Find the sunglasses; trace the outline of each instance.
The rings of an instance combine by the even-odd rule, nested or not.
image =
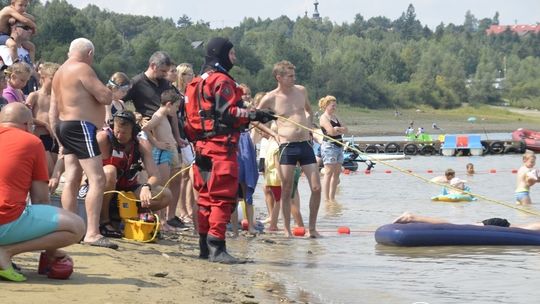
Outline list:
[[[32,30],[33,29],[29,26],[26,25],[22,26],[18,26],[16,27],[21,28],[26,31]]]

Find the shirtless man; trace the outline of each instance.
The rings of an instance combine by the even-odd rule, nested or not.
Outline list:
[[[310,137],[309,131],[285,120],[277,119],[278,137],[280,144],[280,168],[282,184],[282,203],[285,232],[286,237],[292,236],[290,225],[291,207],[291,198],[293,187],[294,168],[299,163],[308,180],[311,190],[309,224],[309,236],[313,238],[321,237],[316,228],[316,223],[321,197],[321,186],[318,168],[313,150],[309,141]],[[258,106],[259,109],[268,108],[274,110],[276,114],[287,118],[310,129],[313,125],[312,119],[313,115],[308,96],[307,90],[302,85],[295,85],[295,66],[287,61],[282,61],[275,64],[272,75],[277,79],[278,87],[265,95]]]
[[[26,104],[31,109],[33,114],[35,127],[34,134],[40,138],[45,148],[46,152],[49,176],[52,174],[57,158],[59,150],[58,143],[53,138],[53,132],[50,126],[49,119],[50,98],[52,87],[52,80],[55,73],[59,67],[59,65],[55,63],[45,62],[40,71],[40,78],[41,88],[37,91],[30,94],[27,99]]]
[[[393,223],[398,224],[418,223],[441,224],[451,224],[450,222],[444,219],[419,215],[405,212],[393,221]],[[538,222],[527,224],[512,224],[507,220],[503,218],[490,218],[477,223],[473,223],[473,225],[484,226],[514,227],[536,231],[540,231],[540,222]]]
[[[84,242],[91,245],[116,249],[118,246],[100,234],[99,229],[99,221],[105,183],[105,177],[102,164],[102,158],[96,138],[98,126],[102,126],[105,116],[105,106],[112,103],[112,92],[100,82],[92,68],[94,53],[94,46],[90,40],[83,38],[74,39],[70,46],[67,60],[58,70],[53,79],[49,119],[56,136],[63,148],[65,167],[65,174],[66,182],[62,194],[62,203],[63,207],[73,212],[77,212],[77,194],[83,169],[91,186],[85,200],[87,219],[87,229]]]

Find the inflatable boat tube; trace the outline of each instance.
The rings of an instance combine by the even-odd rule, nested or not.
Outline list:
[[[432,201],[453,202],[462,202],[471,201],[478,200],[472,196],[468,194],[450,194],[442,195],[443,194],[432,197],[431,198]]]
[[[415,246],[452,246],[461,245],[465,246],[476,245],[500,245],[523,246],[540,246],[540,232],[517,228],[511,228],[494,226],[461,225],[453,224],[407,223],[409,224],[390,224],[379,227],[375,233],[375,238],[377,243],[385,245],[410,247]]]

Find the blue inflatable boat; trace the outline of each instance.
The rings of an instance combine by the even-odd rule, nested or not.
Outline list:
[[[540,246],[540,232],[517,228],[510,228],[495,226],[488,226],[445,224],[411,223],[406,224],[390,224],[379,227],[375,233],[375,238],[377,243],[385,245],[410,247],[415,246],[441,246],[470,245],[495,245],[528,246]]]

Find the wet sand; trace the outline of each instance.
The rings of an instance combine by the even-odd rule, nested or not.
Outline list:
[[[198,239],[190,231],[184,234],[173,234],[158,242],[144,244],[123,240],[117,241],[121,247],[117,251],[77,244],[66,248],[75,263],[75,269],[71,278],[65,281],[53,280],[37,274],[38,253],[27,253],[15,257],[13,261],[23,268],[23,272],[28,278],[27,282],[19,283],[0,281],[3,299],[9,299],[8,303],[245,303],[262,303],[255,295],[253,285],[255,278],[247,274],[246,265],[233,266],[209,263],[208,261],[198,259]],[[260,276],[257,281],[262,284]]]

